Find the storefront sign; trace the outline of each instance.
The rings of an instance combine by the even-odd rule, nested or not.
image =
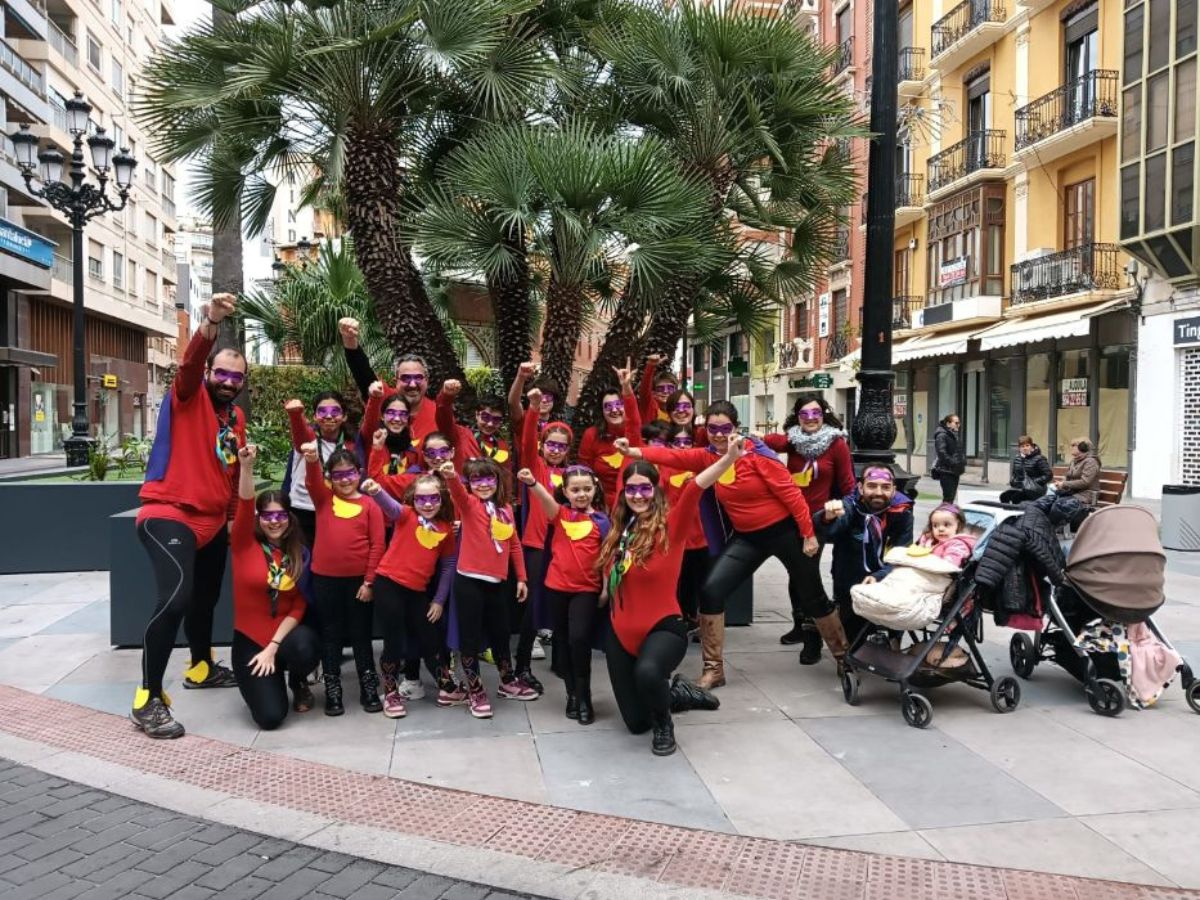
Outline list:
[[[908,404],[908,398],[906,393],[895,393],[893,396],[893,416],[896,418],[903,418],[907,416]]]
[[[104,374],[102,377],[102,386],[107,389],[114,389],[118,388],[119,384],[118,376],[114,374]]]
[[[818,303],[819,314],[818,325],[818,337],[823,338],[828,337],[830,332],[830,307],[831,295],[827,292],[820,295]]]
[[[52,268],[54,244],[39,235],[18,226],[4,219],[0,219],[0,250],[47,269]]]
[[[1174,342],[1175,346],[1195,345],[1200,344],[1200,315],[1187,318],[1179,319],[1174,322]]]
[[[959,257],[959,258],[942,263],[939,270],[939,287],[944,288],[960,284],[967,279],[967,257]]]
[[[1088,378],[1071,378],[1061,380],[1061,398],[1060,407],[1064,408],[1075,407],[1088,407]]]
[[[802,389],[806,388],[823,389],[827,389],[832,387],[834,382],[832,376],[824,373],[819,373],[814,375],[796,379],[789,379],[788,384],[790,389]]]

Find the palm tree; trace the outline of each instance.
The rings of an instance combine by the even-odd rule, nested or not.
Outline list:
[[[662,0],[637,5],[592,35],[592,42],[611,65],[611,84],[632,124],[660,138],[669,148],[680,170],[702,180],[707,187],[706,209],[718,245],[736,246],[740,225],[786,237],[787,254],[770,278],[725,280],[729,287],[757,282],[776,286],[765,293],[753,292],[759,299],[811,282],[819,265],[831,257],[838,210],[850,203],[856,189],[849,161],[829,146],[838,139],[863,135],[850,98],[827,81],[830,53],[821,49],[786,16],[766,14],[742,8],[726,11],[709,4]],[[597,399],[609,362],[658,352],[670,360],[699,302],[713,302],[712,283],[719,285],[730,266],[728,257],[706,273],[683,273],[661,287],[646,327],[647,310],[621,303],[597,363],[584,388],[581,404]],[[720,304],[751,296],[740,290],[727,294]]]
[[[380,324],[394,352],[418,352],[429,361],[434,386],[447,377],[463,378],[462,369],[399,228],[411,168],[423,143],[445,126],[439,104],[447,97],[469,97],[480,107],[526,93],[531,72],[528,55],[504,51],[512,47],[514,18],[530,7],[530,0],[340,2],[300,5],[271,0],[221,29],[200,29],[163,48],[147,66],[137,113],[168,162],[198,155],[212,168],[211,188],[198,199],[217,224],[240,212],[250,233],[260,233],[268,219],[281,175],[316,164],[321,175],[311,187],[313,195],[332,188],[342,195],[358,261]],[[237,135],[236,147],[216,153],[223,135]]]

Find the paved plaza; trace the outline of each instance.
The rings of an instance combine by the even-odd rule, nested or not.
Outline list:
[[[1177,888],[1200,888],[1200,855],[1193,849],[1200,824],[1200,717],[1190,712],[1176,683],[1154,709],[1105,720],[1089,710],[1080,685],[1051,664],[1038,667],[1015,714],[996,715],[984,693],[955,685],[933,692],[934,724],[922,732],[903,723],[894,687],[864,677],[862,705],[845,705],[829,660],[805,669],[777,639],[788,623],[783,570],[769,563],[756,578],[755,625],[728,631],[727,662],[732,668],[719,711],[677,716],[678,754],[664,759],[649,754],[649,736],[629,736],[621,726],[597,655],[597,723],[587,729],[562,717],[562,689],[539,662],[548,693],[536,703],[498,702],[490,723],[420,700],[400,722],[362,713],[352,701],[341,719],[325,718],[318,709],[271,733],[257,732],[236,691],[186,692],[178,683],[182,657],[174,658],[167,687],[191,736],[183,742],[148,743],[123,720],[138,678],[139,653],[109,648],[107,572],[0,578],[0,686],[0,756],[188,814],[276,837],[368,856],[371,847],[390,846],[396,863],[501,888],[557,896],[608,896],[657,885],[671,896],[794,896],[818,865],[833,865],[847,893],[817,892],[811,896],[934,896],[932,874],[910,891],[886,892],[883,865],[915,865],[913,872],[979,872],[976,896],[1184,896]],[[1168,569],[1168,603],[1155,620],[1184,656],[1200,660],[1200,561],[1173,554]],[[340,805],[355,791],[413,799],[414,809],[379,813],[378,829],[392,829],[382,845],[365,838],[376,830]],[[1077,887],[1062,879],[1050,894],[1021,893],[1007,875],[984,866],[1134,883],[1144,888]],[[985,648],[989,664],[1006,674],[1008,632],[988,625]],[[316,773],[346,779],[329,787],[335,797],[307,796],[298,788]],[[269,772],[295,789],[272,794],[251,771]],[[610,864],[607,868],[579,855],[588,845]],[[648,864],[637,849],[666,840]],[[761,865],[746,863],[761,851],[784,855]],[[487,851],[451,854],[445,847],[465,843]],[[538,861],[522,869],[503,853]],[[683,671],[700,669],[695,647]],[[708,865],[682,866],[693,855]],[[918,522],[933,504],[920,503]]]

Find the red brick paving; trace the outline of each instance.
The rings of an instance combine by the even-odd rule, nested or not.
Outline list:
[[[722,890],[746,896],[798,900],[1142,900],[1200,899],[1200,892],[864,853],[705,831],[589,813],[424,785],[383,776],[362,774],[196,736],[169,742],[149,741],[122,718],[0,684],[0,730],[8,734],[177,781],[336,820],[467,847],[481,847],[519,857],[657,881],[673,887]]]

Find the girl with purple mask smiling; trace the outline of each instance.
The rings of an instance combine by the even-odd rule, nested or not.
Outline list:
[[[614,368],[619,387],[606,391],[602,396],[597,423],[584,432],[579,446],[578,461],[597,473],[606,496],[612,503],[616,497],[618,480],[624,461],[614,442],[622,438],[640,438],[641,418],[632,384],[632,360],[628,360],[625,368]]]

